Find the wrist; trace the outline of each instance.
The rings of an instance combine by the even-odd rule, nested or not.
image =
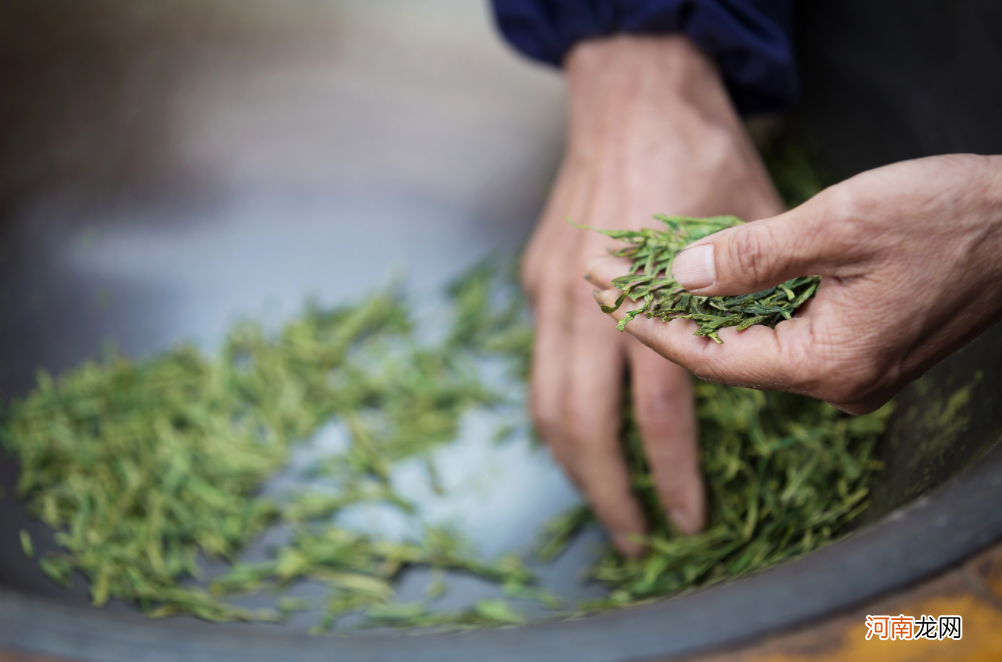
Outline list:
[[[734,108],[715,64],[684,35],[651,36],[620,36],[587,40],[573,48],[565,61],[569,90],[568,156],[585,165],[595,165],[630,143],[643,150],[643,146],[672,145],[680,158],[690,158],[695,153],[716,153],[726,160],[748,151],[751,146],[743,125]],[[690,166],[698,168],[698,164],[690,161]]]
[[[634,36],[620,35],[608,38],[585,40],[574,47],[567,56],[565,65],[570,95],[572,131],[576,125],[593,130],[598,123],[595,117],[600,111],[605,117],[650,112],[663,118],[689,114],[700,120],[708,127],[716,126],[732,132],[743,131],[742,124],[731,102],[716,64],[686,36],[676,34],[661,36]]]
[[[714,63],[684,35],[673,34],[661,36],[644,36],[622,35],[584,40],[576,45],[567,55],[564,66],[572,92],[600,84],[606,87],[619,87],[621,93],[640,92],[655,94],[666,89],[681,90],[688,84],[700,82],[708,76],[720,78]]]

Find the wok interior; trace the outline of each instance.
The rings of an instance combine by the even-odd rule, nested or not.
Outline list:
[[[57,372],[95,355],[109,337],[128,355],[145,356],[188,338],[212,348],[235,316],[252,316],[273,324],[298,311],[307,294],[333,304],[379,285],[393,268],[406,268],[412,287],[430,292],[491,251],[514,251],[529,234],[560,156],[564,90],[557,74],[519,62],[493,33],[485,7],[456,0],[410,3],[404,0],[270,3],[265,0],[190,0],[172,3],[106,0],[86,4],[16,0],[0,9],[0,78],[8,82],[0,106],[0,305],[0,398],[22,395],[31,385],[38,366]],[[874,489],[871,522],[933,489],[975,462],[998,440],[998,333],[988,333],[905,391],[882,451],[887,469]],[[0,501],[0,587],[84,604],[85,586],[66,592],[49,582],[22,553],[17,532],[30,521],[13,497],[17,466],[5,457],[0,468],[6,498]],[[575,499],[553,466],[535,465],[528,482],[543,486],[506,516],[512,530],[527,523],[541,501],[555,510]],[[582,551],[560,568],[568,585],[590,556]]]

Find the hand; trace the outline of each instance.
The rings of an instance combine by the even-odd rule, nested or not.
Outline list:
[[[799,275],[822,275],[820,291],[796,316],[772,329],[758,326],[739,332],[731,328],[720,331],[723,346],[691,335],[696,326],[689,320],[665,322],[638,317],[626,327],[631,334],[668,359],[691,370],[705,380],[749,387],[790,391],[822,399],[852,414],[872,411],[949,354],[963,346],[1002,317],[1002,157],[955,155],[908,161],[869,171],[828,189],[797,208],[777,217],[726,230],[693,243],[676,257],[672,273],[682,286],[699,295],[735,295],[759,291]],[[591,277],[609,287],[610,279],[625,272],[625,266],[611,259],[594,266]],[[614,299],[615,289],[601,293],[602,301]]]
[[[652,351],[608,325],[595,304],[591,287],[581,279],[590,260],[605,254],[611,242],[600,235],[572,227],[566,219],[604,228],[640,227],[656,212],[702,215],[732,213],[751,219],[777,214],[783,207],[728,98],[714,65],[682,36],[651,38],[623,37],[585,42],[573,50],[566,63],[570,92],[570,120],[566,155],[545,211],[524,256],[522,281],[536,312],[536,341],[532,365],[531,402],[536,425],[559,461],[584,494],[622,552],[634,556],[643,548],[636,538],[647,530],[641,509],[633,495],[620,445],[622,389],[628,371],[635,412],[661,502],[667,515],[682,533],[695,533],[703,527],[705,507],[699,465],[691,379],[687,371],[659,360]]]

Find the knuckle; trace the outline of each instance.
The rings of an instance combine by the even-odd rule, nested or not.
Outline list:
[[[525,278],[521,278],[521,287],[530,305],[533,306],[538,302],[540,288],[537,285],[535,280],[530,280]]]
[[[825,190],[825,213],[816,229],[825,241],[829,242],[834,241],[844,243],[854,235],[874,212],[874,204],[849,184],[844,184]]]
[[[546,241],[546,236],[537,229],[525,250],[520,265],[519,274],[524,290],[535,292],[543,288],[548,280],[552,280],[550,275],[554,270],[554,265],[548,254],[550,242]]]
[[[615,429],[609,425],[614,417],[611,410],[601,404],[590,406],[588,398],[580,397],[580,393],[574,393],[572,388],[560,411],[560,424],[566,444],[570,452],[575,453],[587,449],[593,449],[605,439],[615,435]]]
[[[742,280],[752,283],[758,284],[769,278],[773,258],[769,252],[769,248],[772,244],[770,227],[763,225],[762,227],[746,226],[742,232],[736,232],[731,236],[729,244],[729,259],[740,271]]]
[[[654,423],[671,417],[678,407],[678,402],[684,402],[687,393],[676,384],[664,383],[656,386],[648,385],[643,389],[636,389],[633,401],[634,413],[639,421],[648,421]]]
[[[531,296],[535,296],[539,289],[541,268],[539,264],[538,260],[534,259],[534,253],[527,251],[520,265],[519,274],[520,283],[524,291]]]
[[[578,449],[588,446],[596,427],[580,412],[576,406],[571,405],[566,408],[562,422],[568,444],[571,448]]]
[[[552,444],[555,439],[560,428],[560,416],[550,407],[545,406],[537,401],[532,403],[531,408],[532,417],[535,424],[540,433],[547,442]]]
[[[646,394],[635,398],[634,407],[635,414],[638,420],[643,421],[655,421],[665,417],[667,411],[666,402],[666,398],[651,394]]]
[[[830,188],[825,191],[824,198],[827,208],[827,216],[834,221],[840,221],[853,218],[857,215],[859,202],[859,197],[853,186],[847,185],[839,185]]]

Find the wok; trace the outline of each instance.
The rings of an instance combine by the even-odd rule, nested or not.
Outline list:
[[[296,311],[308,294],[333,304],[379,284],[392,268],[405,268],[415,289],[431,291],[491,251],[517,249],[532,227],[561,154],[564,91],[558,75],[519,62],[494,36],[485,5],[458,2],[255,0],[94,0],[90,2],[11,0],[0,12],[0,398],[18,397],[31,387],[37,367],[57,372],[98,354],[108,338],[129,355],[144,357],[188,338],[210,349],[234,317],[254,316],[274,325]],[[509,660],[574,660],[593,662],[666,658],[749,639],[816,619],[919,581],[963,560],[1002,537],[1002,452],[994,447],[1002,431],[1000,329],[994,328],[904,391],[881,453],[886,463],[865,526],[841,542],[770,571],[653,604],[577,620],[492,631],[404,636],[384,631],[315,638],[288,627],[210,624],[187,618],[152,621],[123,605],[92,609],[80,581],[70,592],[54,586],[22,552],[17,531],[27,526],[45,549],[52,539],[15,498],[16,462],[3,457],[0,478],[0,648],[77,660]],[[928,124],[950,109],[910,105],[873,84],[863,124],[836,121],[848,88],[874,82],[822,47],[848,37],[830,27],[803,48],[805,98],[791,126],[813,134],[839,176],[899,158],[943,151],[1000,151],[999,130],[977,116],[950,135],[882,130],[905,113]],[[523,478],[530,501],[502,502],[496,517],[512,531],[530,529],[540,516],[575,500],[553,465],[537,458]],[[802,12],[804,26],[842,25],[830,14],[863,7],[853,2]],[[567,560],[565,583],[588,558],[583,552]],[[519,536],[480,541],[499,549]]]

